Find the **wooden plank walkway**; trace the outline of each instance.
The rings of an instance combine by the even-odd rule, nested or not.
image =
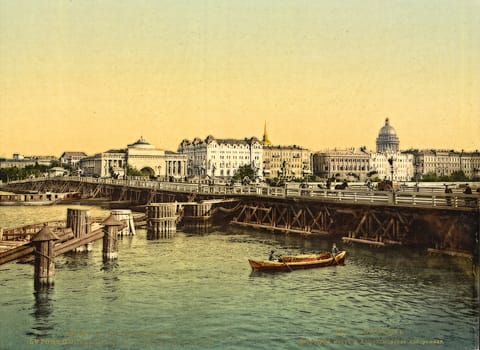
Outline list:
[[[91,233],[81,238],[75,239],[71,228],[57,227],[54,230],[59,239],[55,241],[55,256],[58,256],[94,241],[101,239],[104,235],[103,226],[98,223],[93,223]],[[24,258],[33,253],[34,253],[35,249],[30,239],[26,239],[22,240],[0,240],[0,265],[19,259]],[[25,234],[28,230],[21,231]],[[29,227],[34,225],[28,225]]]

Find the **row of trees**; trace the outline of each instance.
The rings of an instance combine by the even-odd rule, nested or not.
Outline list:
[[[34,164],[36,165],[30,165],[23,168],[12,167],[6,168],[0,168],[0,180],[4,182],[15,180],[20,180],[25,179],[29,177],[39,177],[49,172],[47,171],[54,166],[49,166]]]
[[[463,171],[455,171],[450,175],[440,175],[440,176],[435,173],[428,173],[423,176],[421,181],[430,182],[459,182],[476,181],[480,180],[477,176],[477,178],[471,178],[467,177]]]
[[[47,171],[53,167],[60,165],[56,163],[49,166],[41,165],[37,164],[28,166],[21,168],[13,167],[0,169],[0,179],[4,182],[25,179],[29,177],[38,177],[49,172]],[[427,173],[418,181],[429,182],[456,182],[479,181],[480,178],[468,178],[463,171],[456,171],[449,175],[438,175],[434,173]],[[234,181],[242,181],[247,178],[251,181],[254,181],[255,177],[255,172],[248,164],[240,167],[233,178]],[[127,164],[127,176],[147,176],[147,175]],[[308,179],[295,179],[292,181],[321,181],[322,179],[311,175]],[[380,181],[375,170],[366,175],[373,181]]]

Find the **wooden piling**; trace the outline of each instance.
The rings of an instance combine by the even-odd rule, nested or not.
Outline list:
[[[111,210],[111,214],[119,221],[124,223],[124,227],[118,231],[118,234],[122,236],[127,235],[134,235],[136,234],[135,229],[133,218],[132,211],[128,209],[118,209],[114,210]]]
[[[117,220],[112,213],[107,219],[102,222],[105,227],[104,231],[105,233],[103,237],[103,246],[102,251],[104,260],[109,260],[118,258],[118,236],[120,229],[121,231],[125,224]]]
[[[168,203],[157,203],[146,206],[147,222],[147,238],[151,239],[166,238],[171,238],[176,231],[176,225],[178,217],[177,212],[177,202],[170,202]]]
[[[186,231],[198,233],[206,233],[211,229],[212,225],[212,217],[211,213],[212,209],[212,202],[203,202],[201,203],[194,203],[187,205],[185,205],[183,219],[183,229]]]
[[[75,238],[83,238],[92,231],[91,230],[89,215],[89,210],[74,209],[68,208],[67,211],[67,227],[72,229]],[[92,250],[92,244],[94,243],[90,243],[75,249],[75,252],[90,251]]]
[[[54,248],[54,241],[59,238],[45,225],[32,239],[35,249],[34,281],[35,290],[54,285],[55,268],[54,259],[55,255]]]

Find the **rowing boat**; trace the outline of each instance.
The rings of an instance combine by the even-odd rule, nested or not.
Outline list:
[[[311,257],[315,255],[307,255],[310,257],[302,256],[293,256],[288,258],[295,260],[293,261],[283,261],[284,257],[283,257],[282,261],[254,260],[250,259],[248,260],[252,270],[265,271],[290,271],[299,269],[303,269],[323,267],[340,265],[344,263],[346,253],[345,251],[341,251],[334,256],[329,253],[320,255],[315,260]],[[301,260],[306,259],[308,260]]]
[[[326,253],[314,254],[305,254],[286,256],[279,256],[278,259],[279,262],[300,262],[313,261],[325,259],[330,258],[332,255],[328,252],[324,252]]]

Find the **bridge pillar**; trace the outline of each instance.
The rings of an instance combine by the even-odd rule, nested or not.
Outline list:
[[[91,228],[89,220],[89,210],[74,209],[68,208],[67,211],[67,227],[71,228],[74,234],[74,238],[82,238],[91,232]],[[75,252],[91,251],[93,243],[89,243],[84,246],[75,249]]]
[[[54,240],[60,239],[45,225],[32,239],[35,249],[34,278],[34,287],[36,291],[45,287],[53,286],[54,282],[55,271],[54,256],[55,258],[54,245]]]
[[[192,231],[196,233],[206,233],[211,228],[212,224],[212,216],[211,212],[212,208],[212,203],[206,202],[201,203],[195,203],[189,204],[184,206],[183,221],[183,228],[187,231]]]
[[[172,202],[170,203],[157,203],[146,206],[147,222],[147,236],[149,239],[168,238],[172,237],[173,234],[176,233],[176,225],[178,217],[177,212],[177,202]]]
[[[102,254],[104,260],[116,259],[118,256],[118,238],[119,230],[121,230],[124,224],[116,219],[112,213],[107,219],[105,219],[102,223],[105,227],[105,233],[103,237],[103,243]]]

